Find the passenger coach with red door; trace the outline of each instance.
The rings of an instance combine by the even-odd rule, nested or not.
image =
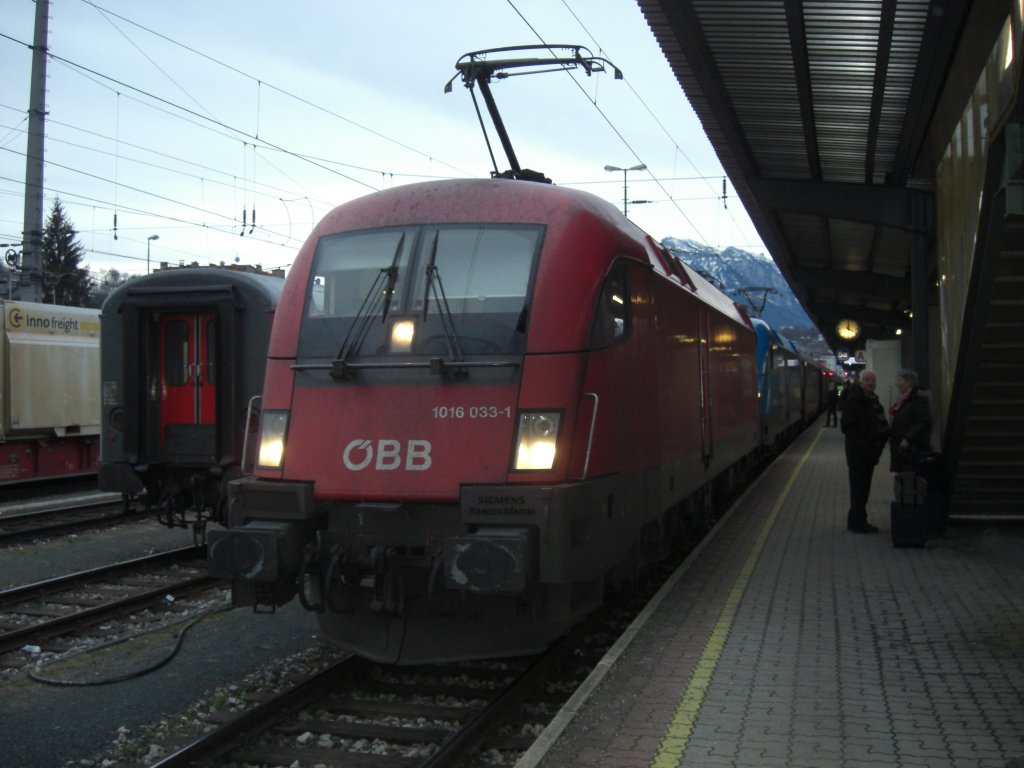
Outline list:
[[[167,268],[126,282],[109,296],[102,309],[101,367],[102,387],[102,439],[99,488],[134,495],[146,490],[146,502],[166,525],[203,524],[207,518],[224,519],[225,482],[240,476],[251,407],[260,393],[273,314],[283,285],[283,278],[220,267]]]
[[[228,530],[210,532],[209,555],[214,572],[233,577],[236,604],[278,606],[296,595],[317,614],[325,636],[370,659],[403,662],[527,653],[542,647],[600,604],[607,585],[660,558],[687,513],[699,518],[715,487],[735,483],[759,450],[755,335],[749,319],[734,303],[668,254],[610,204],[586,193],[537,183],[492,179],[428,182],[380,192],[338,207],[322,220],[299,253],[286,282],[271,337],[264,390],[261,442],[256,476],[231,483]]]

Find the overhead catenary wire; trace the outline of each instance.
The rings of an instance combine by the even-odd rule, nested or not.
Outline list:
[[[722,179],[724,192],[715,194],[715,198],[723,202],[722,209],[729,217],[738,231],[741,227],[726,203],[728,196],[724,188],[725,181],[721,173],[708,175],[702,174],[694,162],[672,135],[647,102],[634,87],[629,79],[624,77],[625,84],[650,117],[673,145],[676,152],[684,157],[687,162],[698,174],[697,178],[706,182],[711,190],[716,191],[710,180]],[[660,187],[669,202],[673,202],[677,211],[706,244],[707,239],[689,217],[676,203],[677,197],[663,187],[662,182],[670,179],[660,178],[650,170],[649,164],[643,161],[640,155],[606,114],[588,94],[573,73],[566,70],[579,88],[637,161],[647,166],[650,179]],[[566,0],[562,0],[563,5],[593,44],[604,55],[607,51],[573,9]],[[532,32],[543,44],[547,45],[542,36],[517,7],[512,0],[506,0],[510,6]]]
[[[194,111],[188,109],[146,91],[123,82],[49,52],[49,57],[77,71],[84,72],[99,80],[114,84],[154,100],[158,103],[174,109],[182,110],[200,120],[208,120]],[[101,203],[113,210],[113,238],[117,241],[120,228],[117,217],[119,210],[126,208],[120,204],[118,192],[123,188],[156,197],[160,196],[139,187],[130,187],[120,183],[116,178],[112,181],[107,179],[112,185],[114,192],[114,202],[105,201]],[[327,171],[351,180],[358,184],[366,186],[372,190],[374,187],[339,171],[332,169],[324,164],[304,158],[299,154],[282,147],[273,144],[265,143],[268,148],[273,149],[321,167]],[[47,165],[53,167],[61,167],[69,171],[86,175],[102,181],[102,176],[63,165],[48,161]],[[239,133],[246,134],[227,125],[210,121],[212,125],[216,125],[232,133]],[[49,184],[47,189],[60,195],[76,197],[79,196],[69,191],[56,191]],[[164,214],[151,214],[146,215],[152,215],[165,220],[169,219],[189,223],[187,220],[175,217],[169,217]],[[169,202],[195,209],[194,205],[162,196]],[[107,86],[116,96],[119,104],[123,93],[119,88]],[[120,130],[113,140],[116,148],[120,146]],[[115,172],[118,167],[119,152],[115,149]],[[275,245],[282,245],[271,240],[256,238],[260,241]],[[213,211],[203,212],[217,217],[223,215]],[[0,37],[17,41],[8,35],[0,33]],[[95,199],[82,196],[83,199]],[[203,228],[210,228],[203,224]],[[119,254],[118,258],[125,258]],[[292,239],[289,234],[288,239]]]
[[[230,172],[192,161],[182,157],[169,154],[152,148],[121,141],[121,151],[118,162],[129,162],[149,168],[202,182],[206,182],[228,187],[227,179],[234,179]],[[208,175],[201,175],[127,155],[124,151],[125,147],[137,149],[149,154],[176,162],[225,179],[220,181]],[[276,200],[280,195],[298,195],[297,190],[279,187],[261,182],[255,184],[257,190],[255,194]],[[52,144],[58,144],[93,153],[112,157],[114,153],[104,149],[50,136],[47,141]],[[108,138],[100,134],[56,120],[50,119],[49,123],[100,138]],[[0,146],[0,150],[7,150],[23,157],[25,153]],[[317,200],[318,204],[327,207],[332,206],[330,202]],[[287,175],[276,169],[283,176]]]
[[[586,91],[571,71],[566,70],[568,75],[613,132],[637,161],[643,165],[647,165],[622,132],[598,104],[595,100],[590,98]],[[543,45],[549,45],[543,37],[516,6],[514,0],[505,0],[508,4]],[[709,242],[699,228],[682,209],[676,204],[676,210],[705,243]],[[670,194],[655,178],[654,180],[663,191],[667,197],[671,198]]]
[[[163,68],[140,46],[111,20],[111,16],[117,16],[111,13],[101,13],[101,15],[108,24],[114,29],[142,56],[158,71],[183,94],[188,98],[211,119],[217,120],[216,116],[211,112],[202,104],[184,87],[179,83]],[[84,0],[87,5],[92,5],[99,10],[98,6]],[[126,21],[123,17],[116,17]]]
[[[99,79],[102,84],[120,97],[124,95],[115,85],[152,100],[157,104],[139,101],[153,108],[167,107],[174,116],[181,118],[180,112],[198,119],[200,123],[221,128],[228,132],[228,136],[252,140],[265,149],[276,151],[312,165],[374,191],[377,187],[336,169],[330,165],[346,165],[338,161],[315,158],[257,137],[255,133],[231,125],[116,78],[48,51],[50,59],[79,72]],[[379,137],[390,141],[434,161],[447,165],[439,159],[396,141],[379,132],[375,131],[281,89],[275,89],[305,104],[370,132]],[[185,46],[181,46],[234,71],[238,70]],[[397,172],[366,168],[374,174],[405,175]],[[0,31],[0,37],[30,47],[24,42]],[[361,168],[352,164],[351,168]],[[454,166],[448,166],[458,171]]]
[[[50,52],[50,58],[80,73],[112,91],[119,101],[126,95],[111,83],[154,100],[157,104],[138,99],[134,99],[152,108],[167,112],[179,119],[188,119],[179,114],[179,110],[198,119],[192,123],[208,127],[223,128],[226,137],[240,135],[253,139],[254,153],[257,143],[266,151],[277,152],[312,164],[323,169],[374,190],[374,186],[338,170],[332,166],[348,167],[357,170],[364,170],[385,178],[399,176],[422,177],[416,174],[402,174],[343,163],[333,159],[313,157],[264,141],[257,142],[255,133],[251,134],[181,106],[141,88],[136,87]],[[114,210],[115,222],[114,235],[117,239],[116,208],[116,193]],[[0,33],[0,36],[19,43],[11,36]],[[120,146],[120,131],[114,140],[116,145]],[[115,159],[119,158],[119,154],[115,152]],[[118,186],[115,179],[115,193]],[[277,167],[270,163],[271,167]]]
[[[162,104],[182,111],[193,116],[232,131],[237,132],[240,136],[255,140],[254,135],[242,129],[226,124],[203,115],[196,111],[176,104],[162,97],[131,85],[123,81],[49,52],[50,57],[67,65],[101,78],[108,80],[112,83],[146,96]],[[374,191],[377,189],[369,184],[353,177],[327,167],[304,156],[274,143],[262,140],[265,145],[308,163]]]
[[[236,174],[230,171],[217,168],[147,146],[118,139],[118,144],[121,149],[120,160],[138,163],[160,170],[183,175],[189,175],[182,171],[126,156],[123,151],[126,147],[171,160],[200,170],[218,174],[226,179],[234,179]],[[326,165],[333,165],[353,171],[363,172],[384,178],[388,177],[428,179],[448,177],[418,173],[404,173],[389,171],[308,153],[297,153],[298,155]],[[59,120],[51,116],[47,123],[104,140],[114,141],[107,135]],[[278,174],[294,183],[297,188],[303,186],[268,159],[267,152],[278,152],[272,147],[257,144],[257,148],[262,151],[261,158],[263,162],[271,165]],[[49,136],[48,141],[57,144],[63,144],[97,153],[113,156],[109,151]],[[302,197],[309,193],[300,194],[296,189],[286,189],[257,181],[255,186],[263,187],[276,193]],[[327,207],[333,206],[334,202],[314,198],[318,204]],[[215,129],[197,122],[185,120],[191,124],[209,130]],[[0,108],[21,112],[16,108],[0,102]],[[16,132],[21,126],[0,126]],[[198,180],[209,177],[192,174],[192,178]],[[218,133],[216,134],[230,139],[228,134]],[[173,115],[169,110],[165,113]]]
[[[729,210],[727,204],[727,193],[725,187],[726,178],[719,174],[704,176],[690,157],[672,135],[647,102],[633,86],[631,81],[627,80],[624,82],[646,111],[674,146],[676,152],[682,155],[690,166],[699,174],[699,178],[705,180],[710,188],[714,189],[710,179],[722,177],[722,193],[720,197],[723,204],[723,210],[727,212],[737,230],[741,229],[740,225],[732,211]],[[603,46],[598,42],[569,5],[567,0],[562,0],[563,4],[591,40],[600,51],[604,50]]]
[[[136,145],[129,145],[157,155],[170,158],[224,177],[223,181],[126,156],[122,154],[118,156],[121,163],[126,161],[192,179],[199,183],[202,191],[201,198],[205,198],[205,185],[209,184],[237,190],[237,180],[229,172],[194,163],[190,161]],[[284,208],[291,228],[291,215],[286,203],[304,199],[310,205],[310,227],[315,223],[313,201],[320,207],[330,208],[333,204],[320,200],[312,201],[308,195],[299,194],[295,191],[255,182],[248,187],[252,197],[254,210],[256,197],[262,198],[267,202],[280,202]],[[200,211],[202,215],[202,221],[194,223],[195,226],[208,227],[206,217],[221,218],[231,222],[231,218],[211,209],[202,202],[199,206],[164,195],[164,200]],[[51,143],[64,145],[113,157],[113,153],[73,142],[50,138]],[[52,162],[52,166],[64,168],[74,173],[90,174],[74,167]],[[105,210],[114,211],[116,203],[106,202],[100,205]],[[1,146],[0,150],[24,157],[24,153]],[[286,175],[265,157],[263,162],[275,168],[281,175]],[[23,180],[4,178],[23,188]],[[22,192],[0,190],[0,194],[20,195]],[[95,174],[96,179],[116,184],[113,180]],[[125,187],[128,189],[148,194],[143,188]],[[75,196],[72,192],[59,190],[59,194]],[[146,214],[163,218],[167,218],[161,214]],[[66,126],[76,130],[85,130],[72,126]],[[288,235],[285,240],[296,240]],[[250,222],[250,228],[256,226],[254,222]],[[88,134],[97,135],[90,131],[83,131]],[[274,242],[271,240],[262,240],[262,242]],[[87,199],[98,202],[93,198]],[[123,231],[123,227],[118,228]]]
[[[666,136],[676,149],[699,175],[698,178],[711,178],[700,175],[700,171],[693,161],[672,135],[638,91],[633,87],[632,82],[624,78],[625,84],[630,90],[644,109]],[[562,3],[594,44],[599,50],[604,51],[603,47],[568,4],[567,0],[561,0]],[[721,174],[716,174],[713,178],[717,178]]]
[[[188,202],[179,200],[140,188],[129,185],[117,185],[119,187],[160,200],[178,205],[190,210],[211,214],[223,218],[230,226],[232,222],[231,217],[226,214],[221,214],[211,211],[203,211],[200,207]],[[52,162],[47,164],[57,168],[62,168],[66,170],[92,178],[98,181],[109,182],[110,180],[96,174],[72,168],[56,162]],[[115,213],[117,209],[115,202]]]
[[[120,207],[121,212],[138,214],[163,221],[190,227],[199,227],[208,231],[213,231],[227,235],[234,234],[235,224],[230,221],[229,217],[223,216],[228,221],[221,225],[199,224],[193,221],[159,212],[124,205]],[[110,209],[112,203],[108,200],[102,200],[77,193],[69,190],[53,189],[52,191],[63,199],[77,199],[86,204],[100,205]],[[268,238],[257,238],[262,242],[269,245],[292,248],[301,243],[301,239],[287,236],[288,243],[280,243]],[[87,247],[86,252],[95,252],[130,260],[139,260],[135,256],[103,252]],[[0,176],[0,181],[12,181],[20,183],[22,181],[4,176]],[[285,237],[276,233],[271,233],[276,236]],[[188,256],[194,260],[195,256]]]
[[[139,88],[134,87],[98,72],[87,67],[83,67],[72,61],[56,55],[51,52],[47,53],[51,60],[57,61],[73,69],[87,74],[99,81],[113,84],[148,97],[160,104],[173,108],[180,108],[167,100]],[[118,183],[116,179],[111,183],[113,187],[115,199],[113,204],[109,201],[97,201],[114,212],[113,228],[113,236],[116,241],[120,228],[119,223],[116,218],[119,211],[126,208],[122,205],[117,192],[126,185]],[[95,197],[80,196],[68,190],[56,190],[51,183],[47,188],[52,199],[52,192],[66,197],[81,197],[81,199],[95,200]],[[90,175],[98,179],[104,178],[98,174],[82,171],[67,165],[61,166],[50,161],[46,164],[51,167],[62,167],[72,172],[83,173],[88,176]],[[192,223],[180,217],[169,217],[165,214],[154,214],[159,218],[166,220],[172,219],[187,223]],[[122,94],[122,90],[108,85],[107,87],[116,95],[119,104]],[[335,169],[325,167],[326,171],[348,178],[347,174],[341,173]],[[133,191],[151,195],[155,194],[139,187],[132,187]],[[195,206],[181,201],[167,198],[171,202],[181,205],[181,204],[195,208]],[[120,130],[113,139],[116,149],[120,144]],[[18,42],[15,38],[0,32],[0,38]],[[267,145],[284,153],[290,153],[286,148],[273,145]],[[274,241],[257,238],[258,241],[265,242],[275,245],[282,245]],[[185,112],[202,119],[202,116],[196,115],[195,111],[186,109]],[[115,150],[114,154],[116,167],[119,153]],[[299,154],[291,152],[293,156],[303,159]],[[22,186],[22,180],[12,180]],[[209,214],[220,215],[212,211],[205,211]],[[221,126],[228,130],[234,130],[229,126]],[[357,183],[363,183],[356,179],[351,179]],[[282,195],[277,195],[277,200],[281,199]],[[373,185],[365,185],[372,189]],[[119,259],[125,257],[118,254]],[[138,208],[134,210],[142,210]]]
[[[431,154],[411,146],[316,103],[297,95],[286,89],[276,86],[212,56],[182,43],[101,6],[91,0],[81,0],[85,4],[91,6],[101,13],[111,15],[163,40],[228,70],[268,88],[327,115],[345,122],[368,133],[434,162],[438,162],[465,176],[473,175],[466,171],[443,161]]]
[[[264,139],[273,139],[272,124],[266,131],[263,119],[271,113],[267,108],[270,91],[264,89],[269,88],[275,92],[274,101],[277,101],[275,93],[280,92],[290,99],[295,99],[297,104],[305,104],[325,114],[339,119],[371,134],[378,135],[390,140],[390,137],[379,131],[374,131],[364,123],[353,120],[348,116],[326,108],[309,100],[297,96],[286,88],[279,88],[267,83],[265,78],[258,71],[247,72],[226,59],[206,54],[197,47],[183,45],[171,36],[153,30],[115,13],[111,18],[111,26],[115,27],[123,38],[132,38],[131,43],[135,50],[144,49],[152,55],[146,58],[154,64],[168,59],[158,53],[162,46],[153,47],[158,38],[176,46],[180,46],[179,50],[201,58],[238,75],[253,83],[253,89],[244,87],[234,95],[250,106],[242,118],[230,117],[222,123],[213,122],[196,113],[204,111],[202,105],[196,110],[180,110],[177,105],[184,102],[181,97],[160,101],[158,96],[155,100],[153,95],[169,89],[159,87],[155,89],[150,87],[148,82],[131,76],[123,77],[120,69],[114,73],[116,80],[106,79],[105,74],[111,73],[110,67],[100,64],[91,70],[97,74],[91,74],[88,65],[84,70],[69,61],[92,65],[92,60],[86,60],[72,53],[63,57],[67,64],[57,58],[57,69],[63,67],[76,71],[80,76],[85,77],[110,89],[128,109],[121,112],[124,117],[130,113],[139,112],[133,107],[129,107],[129,103],[145,104],[148,108],[174,115],[175,119],[184,120],[193,125],[202,125],[208,130],[215,131],[226,138],[235,137],[235,141],[252,144],[252,156],[248,158],[240,189],[246,198],[244,208],[251,214],[254,202],[258,199],[256,206],[260,209],[260,221],[262,225],[264,210],[271,212],[271,219],[277,214],[276,218],[282,222],[287,218],[295,218],[295,225],[304,227],[305,216],[300,213],[296,216],[293,203],[286,205],[282,200],[297,198],[311,200],[318,209],[322,206],[318,199],[322,194],[317,194],[312,186],[301,185],[301,190],[288,189],[288,182],[271,186],[286,187],[279,194],[273,194],[262,184],[268,180],[285,179],[290,171],[293,179],[297,178],[305,182],[308,175],[301,172],[295,173],[295,165],[288,162],[275,162],[279,158],[293,157],[297,155],[311,158],[332,169],[340,171],[342,177],[347,176],[362,180],[371,189],[389,185],[393,179],[400,177],[413,178],[437,178],[432,174],[427,175],[411,173],[405,174],[393,170],[366,168],[366,162],[360,166],[358,163],[344,163],[324,157],[332,152],[296,152],[297,147],[288,145],[292,142],[286,139],[283,147],[266,146]],[[232,181],[231,176],[223,177],[218,174],[207,175],[204,171],[195,176],[194,204],[197,210],[219,209],[222,214],[229,210],[233,213],[237,223],[239,205],[230,207],[226,204],[221,209],[219,200],[220,194],[216,185],[225,177]],[[118,137],[119,146],[117,159],[121,173],[119,177],[124,177],[124,171],[128,163],[146,162],[146,158],[137,152],[126,151],[131,143],[132,136],[125,136],[123,129]],[[189,83],[185,80],[179,79],[174,86],[175,92],[188,94],[188,105],[201,103],[202,99],[188,93]],[[396,140],[393,145],[417,152],[430,160],[431,164],[440,167],[441,163],[433,153],[421,152],[419,148]],[[621,128],[613,124],[619,122],[613,113],[608,113],[607,104],[596,103],[594,107],[613,128]],[[102,3],[89,0],[83,0],[83,4],[97,10],[97,18],[111,12]],[[665,186],[662,190],[666,190],[671,181],[667,179],[659,179],[656,172],[651,174],[650,181],[644,176],[643,183],[655,183],[656,179]],[[631,80],[627,83],[631,91],[642,102],[655,121],[660,122],[636,91]],[[586,89],[577,81],[577,85],[593,104],[597,93],[592,93],[588,82]],[[590,38],[594,37],[591,28],[587,28],[582,17],[573,12],[574,17]],[[176,76],[176,68],[168,68],[159,75],[154,70],[154,74],[158,79],[161,75],[173,82],[168,72]],[[670,199],[676,197],[675,190],[671,192],[665,191],[664,195],[656,193],[652,196],[660,198],[666,196]],[[149,40],[143,35],[133,33],[133,29],[143,30],[146,35],[152,34],[157,36]],[[125,80],[135,86],[143,86],[134,91],[121,85]],[[189,146],[202,146],[206,143],[200,136],[198,142],[190,142]],[[701,218],[697,220],[704,228],[708,225],[709,218]],[[239,137],[235,130],[239,127],[246,127],[243,137]],[[693,215],[693,210],[680,211],[683,218]],[[271,208],[279,204],[285,208],[284,214]],[[64,162],[69,166],[80,165],[73,159]],[[133,184],[144,189],[148,188],[146,182]],[[187,196],[179,193],[171,196],[180,200]],[[223,219],[218,216],[212,220],[218,225]],[[144,204],[134,206],[142,210],[148,207]],[[281,229],[288,234],[287,224],[283,224]],[[144,64],[139,74],[144,73],[148,67]],[[150,181],[160,176],[150,173]],[[119,220],[119,230],[127,223]],[[369,178],[365,173],[373,173],[376,178]],[[160,167],[167,165],[158,162],[153,166]],[[66,183],[62,185],[66,189],[74,186]],[[622,141],[633,138],[627,134]],[[107,35],[107,39],[113,39],[116,35]],[[57,52],[61,54],[67,53],[58,48]],[[106,27],[108,23],[101,23],[99,27]],[[187,215],[181,218],[188,219],[193,218]],[[122,128],[127,124],[122,119]],[[236,167],[233,176],[238,176]],[[237,88],[237,77],[233,87]],[[342,142],[335,145],[345,147]],[[718,174],[707,174],[719,178]],[[597,181],[580,183],[602,183]],[[601,78],[594,81],[596,86]],[[113,110],[108,110],[108,114],[112,115]],[[130,54],[129,59],[134,58],[134,54]],[[678,156],[684,158],[684,152]],[[255,121],[250,119],[255,114]],[[256,227],[257,234],[261,227]],[[232,153],[233,159],[238,156]],[[178,59],[186,58],[178,55]],[[629,92],[623,92],[628,97]],[[333,196],[328,192],[327,197]],[[255,113],[251,111],[255,106]],[[169,172],[176,172],[172,168]],[[101,176],[108,175],[101,172]],[[140,151],[149,151],[148,148]],[[247,163],[253,164],[250,168]],[[230,204],[230,199],[225,202]],[[180,142],[178,146],[184,146]],[[129,220],[128,224],[134,224]],[[211,111],[206,109],[207,114]],[[221,157],[225,156],[222,151]]]

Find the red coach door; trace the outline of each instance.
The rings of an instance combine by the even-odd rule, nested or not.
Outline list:
[[[160,407],[161,446],[174,453],[197,454],[212,453],[215,434],[216,374],[216,340],[214,316],[212,312],[167,314],[160,317],[160,368],[161,384]]]

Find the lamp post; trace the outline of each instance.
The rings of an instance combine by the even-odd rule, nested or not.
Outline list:
[[[150,246],[152,241],[159,239],[159,235],[154,234],[147,238],[147,274],[150,274]]]
[[[624,168],[610,165],[603,166],[606,171],[615,172],[622,171],[624,176],[623,189],[623,211],[624,215],[628,215],[628,183],[627,179],[629,171],[642,171],[647,169],[646,164],[640,164],[628,168]]]

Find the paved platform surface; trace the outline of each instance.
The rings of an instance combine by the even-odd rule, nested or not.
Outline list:
[[[888,515],[893,483],[885,457],[875,473],[868,520],[883,529],[877,534],[852,534],[845,530],[848,491],[841,433],[819,421],[792,445],[733,507],[517,765],[565,768],[569,766],[705,766],[982,767],[1023,766],[1024,748],[1024,527],[1012,523],[956,525],[922,549],[893,548]]]

